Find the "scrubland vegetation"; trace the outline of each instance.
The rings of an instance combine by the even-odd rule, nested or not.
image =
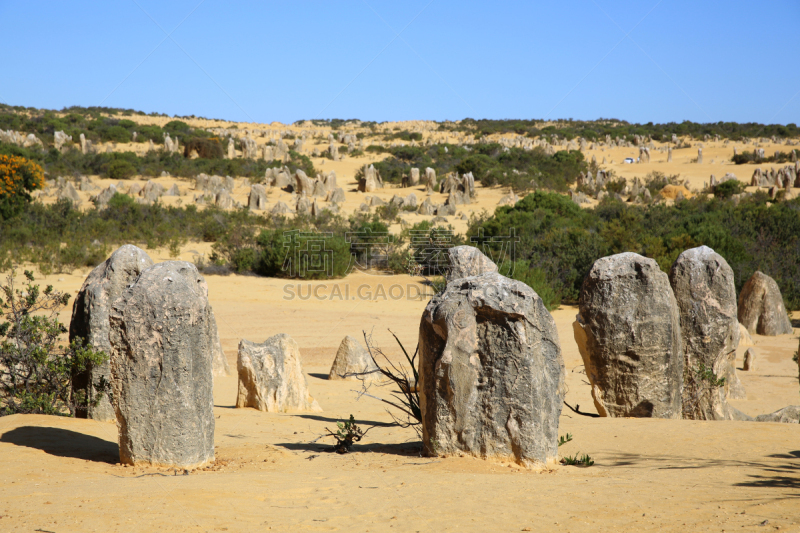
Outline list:
[[[592,121],[582,121],[566,119],[547,121],[551,124],[546,126],[543,120],[476,120],[468,118],[456,123],[441,123],[440,130],[468,131],[480,136],[501,133],[515,133],[519,135],[535,136],[556,134],[561,138],[571,139],[583,137],[591,141],[604,139],[607,134],[614,139],[618,137],[632,142],[635,135],[648,136],[655,141],[667,142],[671,140],[672,133],[680,137],[687,136],[703,141],[705,135],[719,135],[721,139],[739,140],[747,138],[763,137],[794,138],[800,136],[800,129],[794,124],[782,125],[778,124],[766,125],[755,123],[735,123],[731,122],[701,123],[686,121],[680,123],[638,124],[616,119],[600,119]]]
[[[313,164],[308,157],[293,151],[289,152],[290,159],[288,163],[241,158],[233,159],[224,159],[220,157],[192,159],[178,153],[168,153],[160,150],[147,152],[143,157],[131,152],[122,152],[83,154],[78,149],[71,149],[62,153],[55,149],[51,149],[47,152],[0,143],[0,153],[22,157],[40,164],[50,176],[60,176],[96,175],[116,180],[128,179],[136,175],[159,176],[163,170],[173,176],[186,177],[194,177],[201,173],[223,175],[235,177],[248,177],[256,183],[262,179],[267,168],[288,166],[291,172],[299,168],[311,176],[316,174]]]
[[[436,170],[437,176],[443,176],[449,172],[472,173],[476,180],[487,186],[498,185],[509,186],[518,191],[542,188],[558,191],[566,191],[569,185],[574,183],[579,173],[587,171],[588,165],[580,151],[559,151],[550,157],[543,149],[525,150],[517,148],[506,148],[496,143],[474,145],[469,148],[448,144],[440,144],[427,147],[402,146],[385,149],[372,145],[367,149],[374,152],[388,152],[392,156],[374,165],[384,180],[393,183],[400,183],[404,175],[408,175],[413,166],[423,171],[427,166]]]

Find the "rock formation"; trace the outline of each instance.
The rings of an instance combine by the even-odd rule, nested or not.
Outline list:
[[[633,253],[622,253],[597,260],[584,281],[580,295],[579,313],[573,326],[575,338],[584,362],[596,408],[601,416],[628,417],[680,418],[684,361],[678,308],[667,275],[662,272],[655,261]]]
[[[84,282],[75,299],[69,329],[69,338],[71,342],[79,338],[110,355],[111,349],[109,338],[109,313],[113,304],[126,288],[138,278],[142,271],[153,265],[153,261],[144,251],[133,245],[124,245],[111,254],[107,260],[94,268]],[[107,360],[105,364],[79,371],[73,371],[73,396],[81,394],[93,401],[97,396],[98,390],[104,388],[104,384],[111,385],[110,364]],[[113,420],[115,416],[108,394],[103,394],[98,404],[76,412],[76,417],[100,420]]]
[[[267,203],[267,197],[266,190],[263,185],[255,184],[251,186],[248,198],[248,207],[252,210],[262,210],[266,209]]]
[[[213,338],[211,313],[207,297],[207,284],[193,264],[181,261],[168,261],[147,268],[113,305],[110,315],[111,368],[116,416],[119,433],[120,461],[125,464],[145,464],[193,468],[202,465],[214,459],[214,425],[212,383]]]
[[[409,183],[411,186],[415,186],[419,184],[420,178],[420,173],[419,168],[411,168],[410,173],[409,179]]]
[[[366,164],[363,169],[363,177],[359,179],[358,190],[362,192],[372,192],[380,188],[383,188],[383,182],[378,172],[373,165],[366,166]]]
[[[445,290],[432,298],[422,316],[419,339],[419,382],[424,451],[431,455],[468,454],[480,457],[514,461],[525,466],[556,460],[558,453],[558,425],[565,391],[563,362],[555,322],[536,293],[525,284],[493,273],[450,281]]]
[[[773,279],[757,270],[744,285],[739,296],[738,307],[738,319],[747,329],[751,333],[768,336],[773,336],[792,333],[792,326],[784,305],[779,287]]]
[[[345,379],[356,380],[360,379],[368,381],[380,379],[382,376],[369,353],[359,342],[356,338],[348,335],[342,340],[329,373],[329,380],[341,380]]]
[[[755,370],[756,366],[756,351],[751,347],[745,351],[742,370],[745,371],[750,371]]]
[[[236,408],[252,407],[259,410],[269,412],[306,411],[321,411],[319,405],[308,393],[306,379],[302,371],[299,348],[296,342],[286,334],[279,334],[267,339],[263,344],[257,344],[244,339],[240,341],[237,364],[239,381]]]
[[[435,170],[429,167],[425,168],[425,175],[426,193],[433,193],[436,189],[437,182]]]
[[[792,405],[794,406],[788,406],[772,413],[756,416],[754,421],[761,422],[768,422],[789,423],[796,424],[800,422],[800,406]]]
[[[498,266],[493,262],[476,247],[465,245],[448,248],[448,266],[446,277],[448,282],[457,279],[473,276],[478,276],[487,273],[498,272]]]
[[[735,364],[736,350],[739,343],[739,328],[733,272],[725,259],[708,247],[703,246],[683,251],[673,265],[669,274],[670,282],[679,308],[684,358],[684,387],[682,397],[683,418],[706,420],[721,420],[742,419],[741,414],[727,403],[727,398],[741,399],[746,398],[742,384],[736,374]],[[724,386],[716,386],[703,377],[703,372],[709,370],[719,377],[725,379]]]

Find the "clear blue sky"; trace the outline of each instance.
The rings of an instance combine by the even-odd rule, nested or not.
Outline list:
[[[566,0],[555,2],[481,2],[438,0],[267,1],[255,2],[132,0],[106,1],[39,2],[0,0],[0,18],[3,22],[3,67],[0,73],[0,101],[8,104],[57,109],[71,105],[120,107],[161,113],[264,122],[319,118],[359,118],[365,120],[496,118],[618,118],[634,122],[667,121],[800,123],[800,1]]]

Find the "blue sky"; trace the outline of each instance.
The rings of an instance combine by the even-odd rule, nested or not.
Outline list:
[[[800,2],[793,0],[760,2],[657,0],[638,1],[568,0],[553,2],[385,1],[381,0],[257,2],[122,0],[56,2],[0,1],[0,18],[3,22],[4,65],[0,77],[0,102],[16,105],[56,109],[71,105],[120,107],[161,113],[264,122],[319,118],[356,118],[379,121],[420,119],[455,120],[466,118],[616,118],[635,122],[716,121],[800,123],[800,37]]]

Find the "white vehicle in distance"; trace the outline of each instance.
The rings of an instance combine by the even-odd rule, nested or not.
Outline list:
[[[627,164],[631,164],[635,162],[636,161],[632,158],[628,157],[629,158],[625,158],[623,162]]]

